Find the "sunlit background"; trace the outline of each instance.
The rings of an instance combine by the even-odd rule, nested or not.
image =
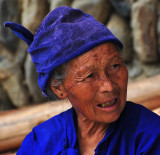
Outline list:
[[[34,115],[33,111],[27,114],[25,112],[25,116],[21,113],[14,113],[14,109],[18,110],[25,106],[33,106],[34,108],[44,102],[48,102],[47,98],[43,96],[37,84],[37,75],[36,70],[27,51],[28,46],[23,41],[18,39],[9,29],[3,27],[3,23],[7,21],[14,22],[21,24],[31,31],[34,34],[37,28],[47,13],[59,6],[66,5],[83,10],[83,11],[92,15],[99,21],[107,26],[113,33],[116,36],[123,42],[124,46],[122,57],[126,64],[129,72],[129,76],[130,92],[127,93],[132,97],[129,98],[136,98],[135,101],[140,101],[148,95],[146,107],[153,109],[160,107],[160,54],[160,0],[0,0],[0,112],[0,152],[13,150],[19,146],[22,138],[19,137],[12,133],[15,127],[23,130],[20,123],[16,126],[8,128],[6,127],[9,123],[14,124],[20,117],[28,117],[29,114]],[[4,140],[10,136],[2,136],[1,130],[5,127],[9,130],[11,139],[10,142]],[[49,113],[45,107],[40,109],[47,112],[44,115],[50,116],[50,111]],[[23,132],[23,136],[30,131],[30,128]],[[49,117],[44,117],[44,119],[39,119],[39,123],[48,118]],[[32,121],[32,125],[28,124],[28,126],[33,126],[37,124]],[[151,102],[152,100],[152,108],[149,107]],[[6,130],[3,135],[8,134]],[[20,142],[16,139],[20,138]],[[149,81],[148,78],[152,78]],[[38,111],[34,112],[38,114]],[[6,118],[6,124],[4,123]]]

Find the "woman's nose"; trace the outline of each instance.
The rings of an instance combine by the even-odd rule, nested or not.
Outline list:
[[[105,75],[99,79],[99,91],[102,92],[112,92],[114,88],[114,84],[111,78],[112,77],[109,77]]]

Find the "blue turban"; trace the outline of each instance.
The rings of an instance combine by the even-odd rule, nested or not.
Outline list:
[[[122,43],[113,35],[107,27],[96,20],[90,15],[85,13],[78,9],[74,9],[70,7],[66,6],[61,6],[63,7],[59,7],[52,11],[45,17],[34,35],[29,31],[21,25],[15,23],[9,22],[5,22],[5,26],[10,28],[16,35],[25,41],[29,46],[28,52],[30,53],[33,62],[36,66],[37,72],[39,73],[38,78],[38,83],[43,93],[47,95],[45,90],[49,79],[52,72],[56,67],[84,53],[90,50],[96,46],[101,44],[105,42],[112,42],[118,45],[122,50],[123,46]]]

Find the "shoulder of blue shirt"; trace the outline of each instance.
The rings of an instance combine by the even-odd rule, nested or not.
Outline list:
[[[52,139],[52,144],[55,140],[56,143],[62,143],[61,138],[66,136],[66,129],[68,125],[68,121],[70,121],[69,124],[74,124],[73,119],[73,108],[70,109],[60,114],[53,117],[37,126],[33,128],[32,132],[27,135],[22,144],[23,146],[22,150],[25,147],[33,147],[29,149],[28,150],[28,154],[30,150],[35,150],[36,146],[40,147],[41,145],[43,148],[47,147],[45,144],[48,145],[49,141]],[[135,131],[136,134],[142,134],[140,133],[146,134],[146,136],[149,134],[155,133],[155,135],[159,134],[160,136],[160,116],[159,116],[146,108],[144,106],[137,104],[128,101],[120,117],[116,122],[116,129],[119,130],[124,131],[128,130]],[[62,144],[56,144],[58,146]]]
[[[126,105],[120,117],[117,121],[119,125],[123,127],[127,124],[127,125],[136,126],[141,125],[145,126],[145,129],[156,128],[156,126],[160,128],[160,116],[159,116],[143,106],[139,104],[137,104],[129,101],[125,103],[127,104]],[[63,130],[65,130],[67,123],[69,117],[73,117],[73,108],[70,109],[55,116],[51,118],[37,126],[33,128],[32,132],[35,134],[42,135],[46,136],[47,135],[42,133],[44,133],[53,134],[58,136],[60,134],[58,133],[63,133]],[[160,133],[160,130],[159,131]]]

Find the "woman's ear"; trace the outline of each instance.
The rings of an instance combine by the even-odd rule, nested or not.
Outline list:
[[[64,88],[63,83],[59,80],[51,79],[50,86],[50,88],[59,98],[64,99],[67,97],[67,94]]]

